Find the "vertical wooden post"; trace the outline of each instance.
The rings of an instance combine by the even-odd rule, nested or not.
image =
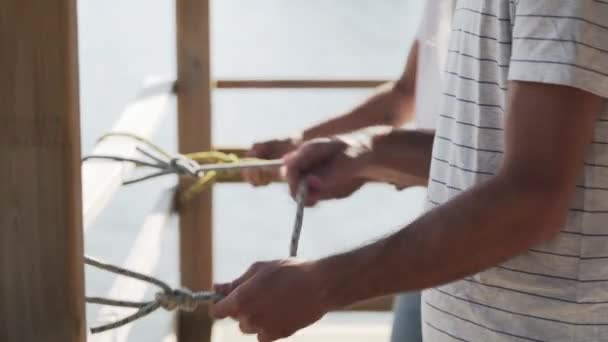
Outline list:
[[[24,341],[85,342],[84,285],[82,231],[77,43],[75,0],[4,0],[0,8],[0,245],[0,341]]]
[[[179,151],[184,153],[211,149],[211,124],[209,20],[209,0],[177,0],[177,57],[178,77],[177,86]],[[196,198],[180,206],[180,265],[182,285],[193,290],[206,290],[212,286],[212,193],[210,189]],[[212,322],[205,307],[192,313],[181,313],[178,319],[178,342],[210,342]],[[192,182],[184,179],[180,183],[182,189]]]

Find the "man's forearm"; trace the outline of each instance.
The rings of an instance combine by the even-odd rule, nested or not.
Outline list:
[[[364,128],[372,126],[385,126],[398,127],[409,122],[413,119],[415,107],[416,80],[418,43],[414,42],[411,47],[406,66],[402,75],[398,81],[381,86],[375,94],[364,102],[347,113],[314,126],[302,132],[301,138],[305,141],[321,137],[325,137],[352,132]]]
[[[593,139],[596,119],[605,102],[604,98],[573,88],[539,83],[510,82],[507,103],[509,110],[505,115],[504,132],[505,148],[501,166],[492,178],[476,185],[427,213],[399,232],[378,242],[355,251],[313,263],[327,287],[328,298],[337,298],[333,305],[341,305],[362,299],[403,291],[427,288],[457,280],[503,262],[556,235],[563,225],[575,192],[578,177],[584,170],[583,161],[590,143]]]
[[[364,172],[364,178],[375,181],[387,182],[399,186],[426,185],[428,181],[432,152],[434,135],[434,131],[418,130],[409,130],[401,129],[378,135],[372,138],[371,143],[371,147]]]
[[[319,272],[324,293],[333,307],[341,307],[365,299],[405,291],[427,288],[450,282],[478,272],[508,259],[553,236],[562,224],[568,209],[568,201],[554,199],[568,198],[549,187],[530,184],[518,186],[504,177],[497,177],[471,189],[442,206],[430,211],[404,229],[393,235],[365,247],[316,262],[313,267]]]
[[[371,126],[389,126],[396,127],[405,122],[410,121],[413,116],[413,98],[396,90],[393,84],[387,84],[380,89],[377,93],[363,103],[352,110],[345,114],[321,123],[303,131],[301,138],[305,141],[320,137],[324,137],[347,133]]]

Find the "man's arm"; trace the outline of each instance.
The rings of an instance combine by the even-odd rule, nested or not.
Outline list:
[[[344,114],[304,130],[301,139],[305,141],[320,137],[324,137],[351,132],[364,128],[372,126],[385,125],[397,127],[409,122],[413,119],[415,107],[416,77],[417,69],[418,42],[414,41],[411,47],[406,65],[402,74],[398,81],[389,83],[379,88],[378,92],[361,104]]]
[[[577,177],[582,170],[585,150],[592,138],[595,118],[601,107],[602,98],[574,88],[534,83],[512,82],[509,88],[509,100],[505,131],[505,152],[502,166],[495,177],[464,192],[450,201],[430,211],[401,231],[378,242],[348,253],[327,258],[314,263],[314,268],[321,276],[324,295],[331,307],[340,307],[364,299],[404,291],[426,288],[450,282],[478,272],[511,258],[535,245],[551,238],[562,228],[575,187]]]
[[[433,131],[399,129],[373,135],[363,135],[360,140],[350,135],[333,138],[319,138],[306,143],[299,147],[297,151],[288,155],[284,158],[287,169],[287,178],[292,196],[296,192],[301,177],[306,176],[308,181],[309,188],[307,205],[313,206],[320,200],[341,198],[345,188],[349,189],[353,180],[360,180],[364,182],[374,181],[392,184],[400,188],[411,186],[425,186],[428,181],[434,135]]]
[[[505,133],[505,152],[502,166],[495,177],[464,192],[450,201],[430,211],[401,231],[380,241],[350,252],[316,261],[306,262],[290,259],[256,264],[241,277],[230,283],[217,286],[215,290],[228,296],[216,304],[213,313],[218,318],[230,316],[238,319],[243,332],[257,334],[260,342],[268,342],[288,336],[319,319],[328,311],[365,299],[398,292],[431,287],[459,279],[511,258],[537,244],[553,237],[560,229],[565,219],[578,176],[582,169],[585,150],[591,139],[595,120],[603,101],[599,96],[569,87],[534,83],[511,82]],[[289,181],[296,185],[301,177],[294,177]]]
[[[380,87],[376,93],[364,102],[346,113],[315,125],[307,129],[295,136],[284,139],[276,139],[257,143],[253,145],[248,153],[249,157],[270,159],[279,158],[298,147],[301,143],[315,138],[332,136],[351,132],[372,126],[384,126],[397,127],[409,122],[413,119],[415,107],[416,76],[417,68],[418,42],[414,41],[410,50],[407,62],[402,75],[397,82],[391,82]],[[242,171],[243,176],[246,181],[254,185],[265,185],[280,177],[275,170],[252,169]]]
[[[434,131],[422,130],[394,130],[387,133],[374,136],[371,141],[371,152],[366,167],[363,168],[362,174],[365,179],[393,184],[399,187],[417,185],[426,186],[428,182],[432,153],[434,137]],[[372,151],[382,151],[382,153],[375,153]]]

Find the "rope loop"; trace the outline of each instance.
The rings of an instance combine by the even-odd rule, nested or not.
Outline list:
[[[141,137],[127,133],[116,132],[104,135],[102,139],[113,137],[121,137],[138,141],[143,145],[136,148],[147,160],[109,155],[94,155],[85,157],[82,161],[97,159],[133,163],[137,167],[145,167],[155,170],[151,173],[133,179],[125,180],[122,184],[131,184],[166,175],[174,174],[193,177],[197,181],[182,194],[184,200],[190,199],[214,182],[219,172],[235,172],[242,169],[251,168],[279,167],[283,164],[281,160],[264,160],[253,158],[240,158],[234,154],[229,154],[216,151],[200,152],[182,155],[172,155],[153,143]],[[202,304],[222,299],[224,295],[208,291],[194,292],[185,288],[172,289],[168,284],[156,278],[85,256],[86,264],[106,271],[146,282],[159,288],[155,296],[155,300],[139,302],[99,297],[87,297],[86,301],[93,304],[110,305],[137,309],[135,312],[114,322],[91,328],[91,333],[98,333],[117,328],[146,316],[160,308],[170,311],[179,310],[191,312],[197,309]],[[290,256],[296,257],[303,221],[303,213],[308,191],[308,184],[304,181],[298,187],[296,216],[290,242]]]
[[[163,176],[170,175],[190,176],[196,181],[181,193],[180,200],[187,201],[193,198],[215,182],[217,178],[217,172],[236,172],[244,168],[279,167],[283,164],[281,160],[266,160],[254,158],[241,158],[235,154],[218,151],[207,151],[183,154],[171,154],[152,142],[142,137],[124,132],[113,132],[104,135],[100,140],[111,138],[121,138],[135,141],[139,144],[135,149],[141,154],[141,158],[134,158],[111,155],[91,155],[83,157],[83,161],[94,160],[108,160],[133,163],[138,168],[147,168],[153,172],[133,178],[124,180],[123,184],[128,185]]]
[[[170,167],[176,174],[181,175],[185,175],[195,177],[199,177],[200,169],[199,164],[195,161],[182,155],[178,155],[178,156],[171,158],[169,163]]]
[[[184,288],[180,289],[175,289],[169,292],[158,292],[156,295],[156,299],[164,310],[172,311],[177,309],[189,312],[195,311],[200,302],[195,299],[192,292],[189,289]]]

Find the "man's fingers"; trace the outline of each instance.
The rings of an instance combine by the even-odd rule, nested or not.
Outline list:
[[[245,273],[244,273],[239,277],[234,280],[230,283],[230,291],[233,291],[259,271],[259,269],[263,267],[266,263],[264,262],[256,262],[249,267]]]
[[[264,186],[269,184],[274,181],[279,179],[279,172],[280,171],[275,168],[262,168],[257,170],[259,175],[258,184],[259,185]]]
[[[255,169],[244,169],[241,173],[244,180],[249,183],[255,186],[263,185],[263,175],[261,174],[261,170]],[[263,143],[256,143],[245,153],[246,157],[255,158],[265,158],[268,152],[267,144]]]
[[[231,291],[232,293],[231,283],[225,283],[221,284],[215,284],[214,286],[214,290],[215,292],[223,295],[224,296],[226,296],[230,294]]]
[[[255,169],[251,169],[247,170],[243,170],[243,175],[246,176],[245,180],[249,183],[254,186],[260,186],[262,182],[262,177],[261,170]]]
[[[259,333],[259,329],[252,324],[250,322],[247,318],[241,317],[236,317],[239,322],[239,328],[243,334],[255,334]]]
[[[292,333],[287,333],[284,331],[275,331],[271,333],[270,333],[266,331],[260,331],[257,336],[259,342],[271,342],[289,337],[289,336],[293,335],[293,331]]]
[[[339,182],[339,176],[337,172],[335,164],[333,163],[318,169],[313,173],[307,176],[306,181],[308,185],[308,196],[305,205],[308,206],[314,206],[318,201],[329,198],[330,196],[328,192]]]
[[[323,167],[324,164],[331,163],[334,158],[344,149],[344,145],[338,142],[329,140],[323,140],[305,144],[295,151],[284,158],[284,162],[286,167],[287,179],[292,197],[296,196],[298,185],[304,175],[311,173],[316,174],[319,167]]]
[[[259,342],[272,342],[277,340],[281,338],[280,336],[275,335],[267,333],[262,331],[263,332],[258,333],[257,337]]]
[[[263,158],[266,153],[266,144],[262,143],[256,143],[254,144],[253,144],[249,151],[245,152],[247,157],[256,158]]]
[[[213,316],[220,319],[234,316],[238,313],[237,290],[240,286],[259,271],[266,263],[262,262],[257,262],[252,265],[249,268],[244,274],[230,283],[224,284],[219,284],[215,287],[217,291],[226,296],[225,298],[217,302],[213,307],[211,311],[212,315]]]
[[[293,157],[290,158],[285,162],[288,163],[288,167],[295,168],[301,172],[310,170],[311,168],[329,158],[336,153],[336,148],[328,143],[310,143],[304,145],[293,153]]]
[[[233,291],[227,296],[223,299],[214,304],[211,308],[210,311],[211,316],[218,319],[223,319],[229,317],[236,317],[238,313],[237,299],[236,296],[237,292]]]
[[[284,171],[289,188],[290,193],[293,198],[297,192],[297,188],[299,181],[300,176],[300,172],[295,166],[295,161],[293,160],[297,158],[297,152],[291,152],[284,157]]]
[[[306,177],[306,181],[308,185],[309,189],[314,191],[322,188],[324,183],[323,182],[320,177],[319,177],[315,175],[309,175]]]
[[[321,198],[321,193],[323,188],[323,184],[319,177],[312,175],[306,177],[307,187],[308,192],[306,200],[304,204],[305,206],[310,207],[315,206]]]
[[[284,158],[284,162],[286,170],[288,184],[290,189],[291,196],[295,198],[297,196],[298,188],[303,176],[304,175],[311,170],[313,165],[318,165],[327,159],[331,155],[319,148],[313,148],[319,145],[306,145],[299,150],[289,154]]]

